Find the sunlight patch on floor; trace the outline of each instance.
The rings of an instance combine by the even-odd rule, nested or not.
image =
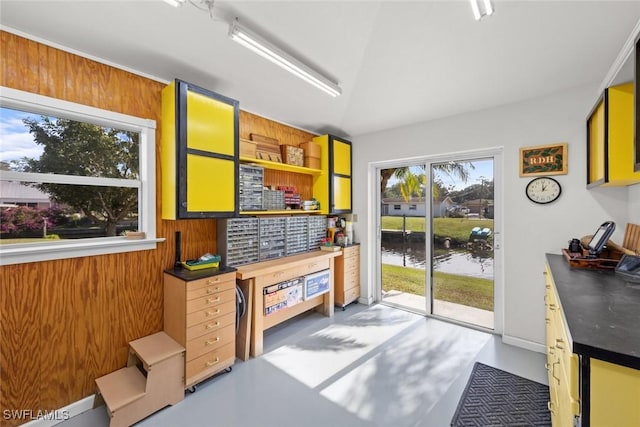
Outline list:
[[[263,355],[262,359],[274,365],[304,384],[313,388],[328,381],[345,369],[351,369],[353,364],[358,364],[360,360],[416,322],[424,320],[422,316],[394,309],[380,305],[376,305],[350,317],[343,324],[334,324],[292,344],[284,346]]]

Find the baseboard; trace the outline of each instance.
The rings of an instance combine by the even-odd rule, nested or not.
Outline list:
[[[526,340],[520,338],[512,337],[514,336],[503,335],[502,338],[503,343],[514,346],[522,348],[527,350],[534,351],[539,353],[546,354],[546,349],[545,345],[539,343]]]
[[[47,427],[54,426],[73,417],[93,408],[95,395],[91,395],[87,397],[56,410],[38,412],[34,410],[29,415],[35,419],[23,425],[26,427]]]

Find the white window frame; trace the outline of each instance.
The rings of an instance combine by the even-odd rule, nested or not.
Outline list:
[[[37,114],[48,115],[59,118],[69,119],[140,133],[140,173],[139,180],[116,179],[93,177],[0,171],[0,180],[5,181],[40,182],[48,182],[64,184],[132,187],[138,189],[138,207],[139,231],[144,232],[145,238],[138,240],[128,240],[125,236],[92,238],[72,240],[48,241],[44,244],[34,243],[0,245],[0,265],[7,265],[41,261],[156,249],[157,243],[165,239],[156,237],[156,188],[155,165],[155,120],[145,119],[5,87],[0,86],[0,106]]]

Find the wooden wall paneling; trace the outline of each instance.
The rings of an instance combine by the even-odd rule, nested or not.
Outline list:
[[[313,193],[313,177],[310,175],[267,169],[264,170],[264,182],[265,186],[280,185],[294,186],[301,195],[302,200],[310,200]]]
[[[278,139],[280,144],[292,145],[297,146],[301,143],[312,139],[315,135],[311,133],[267,119],[241,110],[240,113],[240,138],[246,139],[250,139],[250,134],[253,133],[269,137]]]
[[[41,343],[40,331],[37,326],[41,324],[40,299],[41,278],[36,268],[26,269],[21,266],[7,266],[2,268],[0,278],[0,383],[2,389],[0,405],[0,411],[40,408],[40,380],[41,376],[40,361],[38,356]],[[0,424],[10,426],[21,424],[25,421],[2,416],[0,420]]]
[[[125,365],[128,341],[162,330],[162,271],[174,264],[175,230],[182,233],[182,259],[196,258],[206,252],[216,253],[216,220],[164,221],[160,216],[161,173],[159,145],[161,124],[161,92],[163,84],[5,32],[0,30],[0,85],[66,100],[156,121],[157,235],[167,239],[154,250],[43,262],[0,267],[0,409],[51,410],[63,407],[95,392],[94,379]],[[248,138],[250,132],[276,137],[283,143],[295,145],[312,138],[312,134],[241,111],[241,136]],[[302,192],[309,177],[289,173],[288,177]],[[0,419],[0,426],[18,425],[22,422]]]

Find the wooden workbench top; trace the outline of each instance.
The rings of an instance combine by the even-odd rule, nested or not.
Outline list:
[[[237,269],[236,275],[237,279],[244,280],[279,271],[284,267],[289,268],[301,265],[307,264],[311,261],[328,259],[337,257],[342,255],[342,251],[333,252],[329,252],[319,250],[311,252],[295,255],[280,258],[247,265],[234,267]]]

